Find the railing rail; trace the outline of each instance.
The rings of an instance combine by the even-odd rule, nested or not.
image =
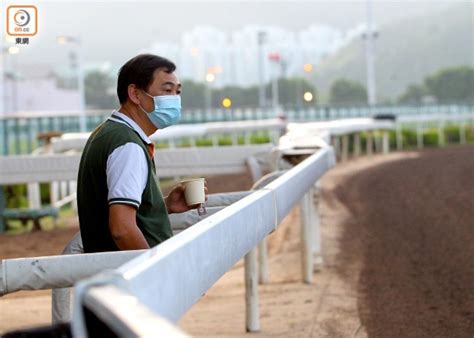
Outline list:
[[[160,164],[157,173],[158,178],[167,177],[201,174],[205,175],[238,173],[245,171],[245,159],[250,156],[261,153],[269,153],[273,146],[272,144],[262,144],[258,145],[250,145],[210,148],[212,147],[198,148],[164,149],[155,152],[155,162]],[[76,180],[77,176],[81,155],[52,154],[37,156],[28,155],[6,156],[0,156],[0,185],[57,181]]]

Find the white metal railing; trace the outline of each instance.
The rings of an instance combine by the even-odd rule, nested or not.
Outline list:
[[[53,257],[17,259],[2,261],[0,276],[2,276],[0,292],[5,293],[23,289],[33,289],[71,286],[76,281],[104,269],[105,267],[112,268],[138,254],[137,252],[118,252],[112,253],[91,254]],[[259,202],[265,204],[249,205],[250,210],[259,210],[271,202],[272,207],[267,211],[272,215],[272,230],[290,209],[289,203],[296,204],[300,196],[304,192],[301,187],[301,180],[315,180],[333,165],[332,151],[328,147],[317,154],[318,167],[311,167],[301,164],[297,171],[293,171],[287,174],[284,181],[280,178],[263,190],[256,193],[265,195],[267,200]],[[256,262],[252,262],[257,257],[251,254],[246,259],[246,265],[247,277],[255,284],[253,288],[249,288],[248,294],[255,293],[257,280],[256,272],[251,268],[256,266]],[[255,330],[255,323],[258,315],[255,298],[250,297],[248,303],[254,305],[248,315],[249,319],[248,329]],[[311,263],[312,252],[310,248],[311,238],[307,238],[304,246],[306,255],[311,256],[304,260],[306,266],[303,270],[312,267]],[[232,231],[239,231],[237,224],[242,212],[233,211],[232,224],[236,228]],[[290,197],[285,190],[284,184],[298,186]],[[64,275],[65,267],[69,267],[67,276]],[[278,201],[285,199],[285,205]],[[226,212],[231,212],[232,208],[228,207]],[[208,221],[213,224],[212,215]],[[305,226],[310,227],[310,223],[306,221]],[[264,235],[258,235],[262,239]],[[261,218],[257,217],[254,222]],[[150,255],[151,251],[145,254]],[[247,227],[252,233],[251,228]],[[262,230],[258,233],[262,234]]]
[[[344,161],[348,160],[349,152],[349,136],[354,133],[354,155],[358,157],[361,153],[361,142],[360,133],[363,132],[367,133],[367,139],[366,152],[369,156],[373,154],[374,138],[374,131],[382,130],[382,143],[381,150],[384,154],[389,152],[389,143],[388,130],[395,129],[395,123],[390,120],[379,120],[368,118],[353,118],[349,119],[337,120],[319,122],[299,123],[290,123],[287,128],[289,132],[280,139],[280,147],[292,149],[297,148],[305,148],[319,146],[329,143],[333,145],[337,157]]]
[[[416,129],[417,147],[420,149],[424,147],[423,133],[427,125],[431,125],[434,123],[437,130],[438,140],[438,145],[442,147],[445,143],[445,138],[444,129],[447,123],[452,123],[454,122],[459,124],[459,139],[461,144],[466,143],[466,127],[469,122],[474,126],[474,112],[470,111],[466,111],[463,113],[439,114],[411,115],[399,116],[396,121],[396,137],[397,149],[400,150],[403,148],[403,138],[402,129],[409,127]]]
[[[293,207],[312,189],[316,181],[334,165],[333,150],[329,147],[320,150],[297,166],[268,185],[197,224],[122,266],[111,275],[107,274],[78,284],[76,288],[76,298],[74,315],[72,323],[75,336],[80,337],[87,336],[87,329],[83,316],[83,305],[96,315],[99,309],[98,304],[104,304],[106,298],[95,292],[93,307],[88,308],[88,301],[84,302],[97,285],[111,284],[117,286],[122,292],[134,297],[153,312],[172,322],[176,321],[227,271],[242,257],[248,253],[267,235],[272,232]],[[255,271],[251,271],[252,279],[256,283],[257,278]],[[127,312],[129,309],[116,309],[116,312]],[[106,319],[104,322],[111,327],[115,326]],[[312,250],[305,248],[307,253],[312,257]]]
[[[183,176],[196,174],[203,175],[226,174],[245,172],[247,158],[257,154],[265,154],[270,152],[274,145],[270,144],[262,144],[258,145],[251,145],[233,146],[231,152],[228,147],[215,147],[164,149],[155,152],[155,162],[159,163],[157,173],[158,178],[171,177],[177,175]],[[26,155],[0,156],[0,185],[76,180],[81,154],[49,154],[40,156]]]
[[[177,125],[158,131],[150,137],[153,142],[166,142],[171,149],[174,149],[179,140],[185,140],[191,147],[195,147],[198,139],[206,138],[210,137],[214,148],[218,145],[220,135],[230,135],[232,145],[236,147],[239,143],[238,138],[239,134],[244,136],[244,144],[250,145],[251,135],[256,132],[261,131],[269,132],[271,141],[274,145],[280,136],[284,131],[287,123],[280,119],[267,119],[269,120],[247,121],[215,122],[199,124],[187,124]],[[68,133],[58,137],[53,138],[50,145],[51,151],[55,153],[72,152],[81,152],[85,145],[91,133]],[[51,204],[58,207],[75,201],[75,194],[70,192],[75,190],[76,181],[72,180],[68,182],[51,182]],[[31,185],[30,201],[38,200],[38,189]],[[177,179],[181,175],[175,174],[169,176]],[[71,204],[75,207],[75,203]]]

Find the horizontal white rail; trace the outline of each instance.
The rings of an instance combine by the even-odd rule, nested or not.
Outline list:
[[[157,177],[163,177],[184,176],[197,174],[202,175],[208,175],[245,172],[245,158],[261,153],[269,153],[274,146],[270,144],[262,144],[260,145],[252,145],[225,147],[208,147],[169,149],[160,150],[155,152],[155,160],[157,164]],[[80,155],[66,155],[56,154],[54,155],[28,155],[0,156],[0,185],[27,183],[76,180],[80,161]]]
[[[331,142],[331,137],[352,134],[366,131],[394,129],[396,124],[390,120],[377,120],[369,118],[353,118],[351,119],[335,120],[329,121],[302,123],[289,123],[287,127],[288,132],[280,138],[279,147],[283,149],[311,148],[318,147],[323,147]]]
[[[70,287],[79,280],[86,278],[105,270],[116,268],[133,258],[144,252],[144,250],[132,251],[111,252],[90,254],[49,256],[41,257],[10,259],[5,259],[0,262],[0,296],[20,290],[33,290]]]
[[[96,254],[65,254],[57,256],[31,257],[0,260],[0,296],[6,294],[22,290],[33,290],[70,287],[80,280],[94,275],[104,270],[116,268],[145,251],[145,250],[108,252]],[[225,207],[252,193],[251,191],[241,191],[237,192],[210,194],[206,205],[209,215],[216,213]],[[194,211],[169,215],[173,231],[181,231],[198,222],[200,218]],[[76,241],[73,246],[81,245]]]
[[[171,126],[167,128],[158,131],[149,137],[151,140],[157,142],[187,138],[196,138],[219,134],[232,133],[244,133],[259,131],[267,131],[284,132],[287,123],[279,119],[269,119],[267,120],[259,120],[223,122],[216,122],[197,124],[187,124]],[[52,148],[54,152],[63,152],[71,149],[81,151],[84,147],[91,133],[69,133],[52,139]]]
[[[28,183],[61,181],[72,180],[76,180],[80,161],[80,155],[16,155],[12,156],[0,156],[0,185]]]
[[[368,118],[354,118],[350,119],[345,119],[328,121],[304,123],[292,123],[288,125],[288,130],[297,132],[299,131],[305,134],[321,134],[328,133],[332,136],[335,136],[365,131],[385,129],[393,129],[395,126],[394,122],[390,120],[380,120]]]
[[[396,120],[399,123],[429,122],[450,121],[463,121],[471,119],[474,119],[474,112],[468,112],[470,113],[448,114],[435,114],[429,115],[431,114],[421,115],[406,115],[398,116]]]
[[[106,275],[79,284],[76,289],[77,293],[73,323],[74,334],[83,337],[86,331],[81,304],[94,285],[110,282],[123,286],[143,304],[159,315],[173,322],[177,321],[210,287],[242,257],[254,247],[269,233],[275,229],[279,222],[299,201],[304,193],[312,188],[315,183],[334,163],[333,149],[328,147],[319,151],[263,189],[256,192],[200,222],[189,229],[150,250],[150,254],[142,255],[138,257],[116,270],[112,279]],[[98,309],[88,309],[94,312]]]
[[[112,285],[107,285],[95,288],[88,293],[84,299],[84,304],[90,308],[97,308],[96,315],[104,322],[109,323],[112,331],[120,333],[120,337],[156,337],[183,338],[190,337],[178,328],[154,313],[138,302],[126,292]],[[119,310],[124,308],[128,309],[127,313]]]
[[[223,147],[203,147],[166,149],[155,151],[155,159],[157,166],[157,176],[162,177],[200,175],[211,175],[222,174],[241,173],[246,171],[246,159],[251,156],[270,153],[274,146],[271,144],[262,144],[258,145],[227,146]]]

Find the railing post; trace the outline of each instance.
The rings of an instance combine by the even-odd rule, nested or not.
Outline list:
[[[267,241],[266,236],[258,245],[258,269],[259,283],[264,284],[268,283],[268,266]],[[246,159],[246,163],[251,174],[252,180],[254,183],[253,189],[257,189],[262,187],[256,186],[255,185],[256,182],[263,176],[261,168],[256,158],[251,156]]]
[[[311,205],[312,201],[311,194],[311,190],[304,195],[301,201],[300,214],[300,219],[301,229],[300,233],[301,239],[301,251],[302,269],[302,273],[303,281],[308,284],[312,284],[313,272],[313,253],[312,242],[313,238],[311,228],[312,228],[311,219]]]
[[[389,134],[387,130],[384,130],[383,133],[383,145],[382,150],[383,148],[383,154],[388,154],[390,152],[389,135]]]
[[[349,135],[346,134],[342,136],[342,149],[341,160],[342,162],[346,162],[348,160],[349,144]]]
[[[417,135],[417,145],[418,149],[422,149],[424,147],[423,134],[422,122],[418,122],[416,131]]]
[[[257,262],[257,248],[253,248],[245,257],[245,290],[246,312],[246,332],[256,332],[260,330],[259,313],[258,285]]]
[[[320,181],[317,181],[314,188],[312,189],[310,195],[312,199],[311,203],[312,209],[311,215],[312,217],[311,221],[313,232],[313,271],[322,269],[323,261],[322,252],[320,222],[318,207],[320,202],[321,192],[320,185]]]
[[[39,183],[29,183],[27,186],[28,203],[28,207],[31,208],[38,209],[36,208],[41,208],[40,194]]]
[[[3,154],[4,156],[9,155],[9,136],[8,119],[5,117],[2,122],[3,132]]]
[[[77,189],[77,181],[69,181],[69,194],[71,194],[76,193]],[[77,202],[77,198],[75,198],[73,202],[71,204],[72,209],[76,212],[78,211]]]
[[[373,136],[374,134],[374,139],[375,153],[382,153],[382,139],[380,136],[380,132],[377,130],[378,131],[374,131]]]
[[[439,146],[444,146],[445,144],[444,124],[444,121],[442,120],[438,122],[438,142]]]
[[[15,118],[14,121],[14,130],[15,148],[15,154],[17,155],[21,154],[21,142],[22,136],[20,132],[19,118]]]
[[[218,147],[219,145],[219,138],[217,134],[213,134],[211,138],[212,138],[212,146],[214,147]]]
[[[270,139],[273,144],[278,144],[280,137],[281,136],[280,131],[275,130],[271,130],[273,131],[270,131]]]
[[[368,157],[371,157],[373,153],[373,133],[372,131],[368,131],[367,133],[366,144],[366,153]]]
[[[238,145],[238,137],[236,132],[232,132],[231,135],[231,140],[233,146]]]
[[[0,185],[0,211],[3,215],[3,212],[6,206],[6,200],[4,190],[4,186]],[[6,229],[6,225],[3,217],[0,217],[0,233],[3,233]]]
[[[268,282],[268,268],[267,239],[266,237],[259,243],[258,248],[258,261],[259,283],[262,284],[267,284]]]
[[[336,161],[339,157],[340,158],[341,151],[340,150],[340,141],[338,136],[331,136],[332,140],[331,142],[335,152]]]
[[[59,200],[59,182],[54,181],[56,182],[50,182],[50,202],[51,206],[54,206]]]
[[[460,144],[465,144],[466,142],[466,123],[463,119],[463,121],[461,121],[459,128],[459,132]]]
[[[68,196],[68,182],[66,181],[61,181],[60,184],[60,199],[62,199]]]
[[[244,144],[247,145],[251,144],[251,133],[247,131],[246,133],[245,131],[244,138]]]
[[[354,157],[359,157],[361,153],[361,146],[360,133],[358,132],[357,131],[354,135]]]
[[[34,120],[32,119],[26,119],[27,135],[27,153],[30,154],[33,150],[33,139],[32,126],[31,126]]]
[[[401,125],[402,124],[398,123],[396,125],[396,134],[397,150],[401,151],[403,148],[403,138]]]

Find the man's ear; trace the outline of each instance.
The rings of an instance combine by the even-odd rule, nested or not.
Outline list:
[[[128,87],[128,96],[130,100],[134,103],[138,105],[140,104],[140,101],[138,95],[138,89],[135,84],[130,84]]]

